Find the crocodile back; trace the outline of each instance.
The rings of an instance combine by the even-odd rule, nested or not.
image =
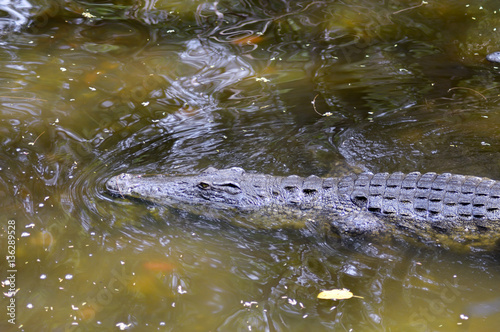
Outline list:
[[[339,182],[339,194],[349,197],[356,205],[366,208],[370,211],[389,216],[400,216],[432,221],[456,220],[473,221],[477,226],[481,226],[481,220],[500,221],[500,182],[485,178],[444,173],[443,174],[414,172],[406,174],[400,172],[394,173],[381,173],[375,174],[366,172],[358,175],[354,175],[342,178]]]

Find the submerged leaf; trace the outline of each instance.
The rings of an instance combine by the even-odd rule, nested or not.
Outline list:
[[[82,48],[85,50],[92,53],[105,53],[113,51],[119,50],[121,47],[117,45],[101,43],[102,44],[93,43],[90,42],[82,44]]]
[[[147,270],[155,272],[168,272],[173,270],[174,269],[174,265],[168,262],[164,261],[147,261],[143,263],[143,267]]]
[[[320,292],[317,297],[319,299],[330,299],[334,300],[349,299],[353,297],[362,298],[364,297],[362,297],[354,295],[350,290],[344,288],[342,289],[336,289],[324,291]]]

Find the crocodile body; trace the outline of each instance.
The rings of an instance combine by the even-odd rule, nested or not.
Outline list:
[[[204,214],[218,211],[234,213],[247,216],[247,224],[254,223],[260,227],[281,227],[287,225],[303,226],[307,223],[327,225],[330,231],[339,235],[404,233],[425,238],[441,239],[445,237],[460,242],[467,242],[487,239],[494,242],[500,237],[500,182],[485,178],[444,173],[381,173],[375,174],[367,172],[336,178],[303,177],[295,176],[281,177],[247,172],[237,167],[221,170],[210,168],[198,175],[186,176],[144,175],[121,174],[110,179],[105,186],[112,194],[138,199]]]

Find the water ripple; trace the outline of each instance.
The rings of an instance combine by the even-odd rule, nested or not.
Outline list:
[[[9,33],[13,31],[18,31],[27,24],[32,6],[29,1],[25,0],[0,0],[0,33]]]

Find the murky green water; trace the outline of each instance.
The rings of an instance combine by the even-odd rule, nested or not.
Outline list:
[[[240,166],[250,170],[279,175],[341,174],[349,170],[458,172],[500,179],[500,68],[485,60],[486,54],[499,50],[500,8],[496,1],[308,1],[51,1],[10,1],[0,4],[0,165],[0,237],[2,294],[0,313],[0,331],[10,331],[294,331],[495,331],[500,323],[500,259],[498,253],[417,246],[401,242],[380,244],[364,242],[338,243],[303,230],[262,230],[237,227],[228,220],[213,221],[209,218],[115,199],[106,195],[103,185],[107,178],[121,172],[188,174],[210,167]],[[315,299],[320,290],[346,287],[360,297],[336,302]],[[8,239],[9,226],[15,225],[16,239],[15,266],[9,266]],[[9,297],[9,275],[14,273],[16,294]],[[15,322],[8,316],[10,299],[15,299]]]

